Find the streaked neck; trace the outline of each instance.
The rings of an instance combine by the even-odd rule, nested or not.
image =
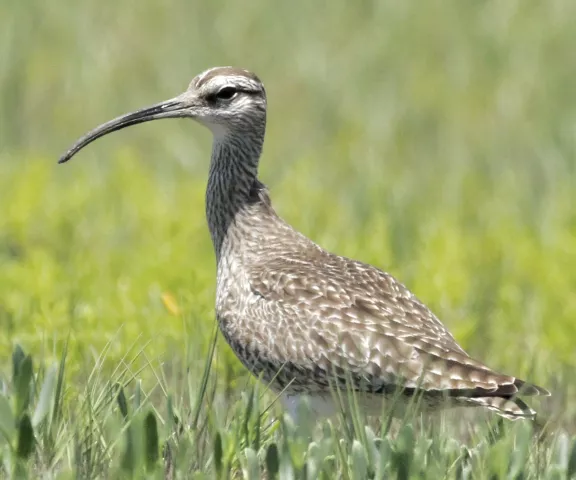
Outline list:
[[[259,184],[257,177],[259,160],[262,150],[264,135],[264,126],[260,129],[253,129],[248,132],[239,132],[225,136],[219,136],[214,139],[206,197],[206,215],[218,263],[222,253],[222,248],[230,227],[238,215],[250,205],[254,203],[253,192],[255,186]]]

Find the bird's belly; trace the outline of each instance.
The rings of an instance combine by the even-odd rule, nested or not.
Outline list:
[[[275,351],[273,343],[255,342],[253,336],[249,339],[240,334],[238,326],[220,321],[221,332],[236,356],[249,371],[275,393],[290,397],[310,396],[322,416],[325,411],[334,413],[335,409],[334,404],[333,391],[335,387],[342,391],[342,396],[346,396],[346,389],[345,378],[339,378],[335,377],[309,359],[300,359],[296,361],[279,356]],[[372,410],[376,409],[379,415],[384,395],[371,395],[371,399],[363,402]]]
[[[221,324],[221,330],[226,340],[238,358],[246,368],[276,394],[281,394],[282,403],[293,418],[297,418],[300,404],[305,398],[306,406],[302,407],[318,418],[329,417],[342,411],[349,412],[357,407],[362,414],[369,416],[391,415],[397,418],[404,418],[408,409],[415,408],[421,412],[432,412],[458,406],[472,406],[466,399],[454,398],[449,399],[428,395],[424,392],[415,398],[402,392],[388,393],[370,393],[366,391],[347,392],[345,383],[334,381],[327,372],[310,364],[295,364],[288,361],[283,362],[273,356],[266,346],[240,338],[230,326]],[[354,398],[353,405],[350,404],[351,394]]]
[[[278,393],[284,390],[294,391],[294,374],[288,363],[283,363],[272,357],[266,345],[259,344],[256,342],[251,342],[240,339],[231,329],[221,326],[221,331],[225,339],[238,359],[250,372],[253,375],[274,391]],[[304,391],[308,390],[304,387]]]

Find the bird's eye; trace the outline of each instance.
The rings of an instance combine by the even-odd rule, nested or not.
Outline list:
[[[216,98],[219,100],[230,100],[236,96],[238,92],[236,88],[232,87],[223,87],[223,88],[219,90],[216,94]]]

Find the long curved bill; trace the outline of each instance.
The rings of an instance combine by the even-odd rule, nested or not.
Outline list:
[[[83,148],[92,142],[103,136],[126,127],[153,120],[165,118],[176,118],[190,116],[187,110],[187,102],[180,96],[139,110],[135,112],[123,115],[105,123],[97,127],[80,138],[72,146],[60,159],[57,163],[61,164],[68,161]]]

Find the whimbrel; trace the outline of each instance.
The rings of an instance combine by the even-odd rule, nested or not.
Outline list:
[[[184,93],[170,100],[121,116],[98,127],[79,139],[59,161],[64,163],[91,142],[107,134],[135,124],[163,118],[192,118],[210,129],[214,137],[206,197],[206,214],[217,262],[216,314],[221,332],[242,363],[255,375],[283,394],[285,405],[291,410],[300,395],[309,395],[312,407],[320,414],[331,414],[337,407],[333,394],[336,389],[350,388],[356,391],[367,414],[381,414],[383,399],[399,392],[406,400],[417,394],[424,408],[433,409],[449,406],[478,406],[490,409],[509,419],[533,418],[536,413],[517,396],[522,395],[550,395],[545,389],[493,370],[468,355],[435,315],[401,283],[387,273],[367,264],[327,252],[281,219],[272,207],[268,190],[256,177],[265,135],[267,105],[265,89],[254,73],[231,67],[210,68],[194,78]]]

